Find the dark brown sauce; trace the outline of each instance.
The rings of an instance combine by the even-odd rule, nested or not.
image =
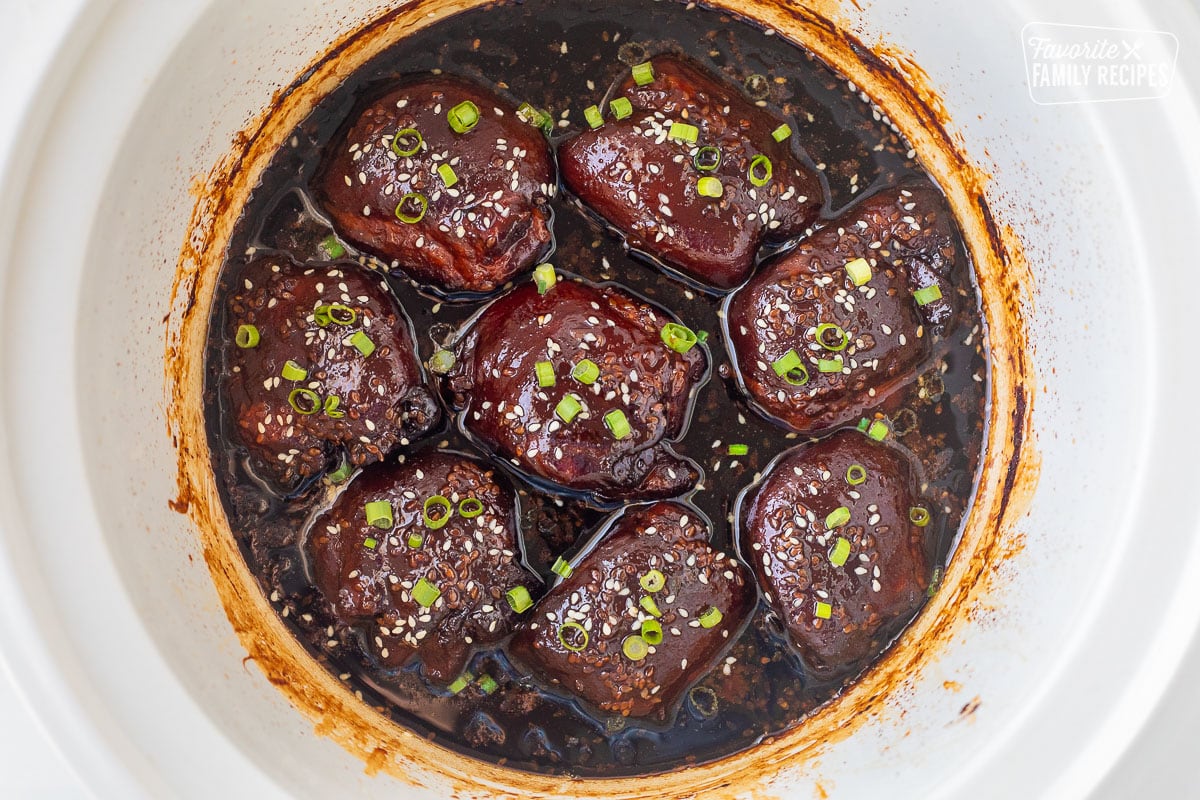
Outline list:
[[[794,726],[842,687],[812,680],[762,604],[724,664],[699,681],[666,729],[636,721],[595,716],[511,668],[502,649],[478,654],[470,667],[476,676],[487,672],[501,684],[492,696],[471,687],[456,697],[423,681],[417,664],[394,673],[370,662],[354,630],[334,628],[306,569],[300,546],[305,520],[328,496],[320,485],[307,487],[292,498],[278,498],[253,479],[227,428],[217,392],[223,370],[216,338],[226,334],[223,299],[251,251],[282,253],[299,262],[322,260],[318,244],[331,233],[309,201],[307,185],[326,143],[366,88],[402,75],[438,69],[495,84],[516,98],[560,114],[570,108],[570,127],[558,127],[556,136],[578,131],[584,106],[597,101],[640,53],[685,52],[739,82],[754,74],[767,76],[768,103],[805,124],[800,140],[825,182],[827,219],[853,200],[923,170],[908,156],[909,146],[829,68],[790,42],[730,16],[669,1],[617,0],[600,6],[572,0],[528,0],[462,13],[411,35],[362,68],[322,102],[270,164],[236,227],[219,281],[207,353],[205,401],[214,471],[226,511],[247,562],[284,621],[322,665],[399,723],[463,753],[524,770],[598,777],[657,772],[727,756]],[[555,264],[593,281],[614,281],[674,311],[694,329],[707,331],[715,369],[699,395],[688,433],[674,448],[704,466],[703,489],[688,497],[712,521],[714,544],[731,551],[729,516],[734,498],[777,454],[801,441],[752,412],[739,395],[721,339],[719,301],[625,255],[620,242],[560,193],[554,204]],[[908,388],[878,410],[893,419],[898,445],[909,450],[923,467],[926,497],[946,510],[930,526],[928,540],[933,563],[945,564],[957,540],[980,462],[988,387],[983,326],[976,302],[963,322],[948,332]],[[546,577],[555,557],[590,540],[607,515],[578,501],[548,498],[515,478],[521,497],[524,548],[529,565]],[[423,361],[443,338],[480,308],[480,302],[446,303],[421,293],[398,273],[388,279],[414,324]],[[471,452],[474,448],[448,420],[442,432],[414,445]],[[725,453],[729,443],[747,444],[751,454],[735,459]],[[974,284],[955,287],[977,298]]]

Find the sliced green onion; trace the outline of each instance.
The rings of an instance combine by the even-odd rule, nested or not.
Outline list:
[[[719,148],[710,145],[699,148],[693,158],[693,164],[697,170],[705,172],[715,171],[721,163],[722,159],[722,154]]]
[[[573,652],[578,652],[586,648],[590,638],[586,629],[579,623],[572,620],[560,624],[557,634],[558,642],[566,649]]]
[[[818,371],[821,373],[838,373],[842,372],[844,364],[840,355],[832,359],[818,359]]]
[[[338,259],[344,256],[346,252],[345,248],[338,240],[335,235],[331,235],[322,240],[319,246],[329,259]]]
[[[447,690],[453,695],[459,694],[473,682],[474,677],[471,673],[467,672],[461,675],[448,685]]]
[[[844,268],[852,282],[854,286],[862,286],[871,280],[872,276],[872,271],[868,261],[863,258],[856,258],[844,265]]]
[[[788,139],[792,134],[792,129],[788,124],[783,123],[772,132],[772,138],[777,142],[782,142]]]
[[[543,388],[552,387],[556,384],[556,378],[554,368],[552,362],[546,361],[540,361],[535,363],[535,371],[538,381],[539,386]]]
[[[424,535],[418,532],[413,532],[408,534],[406,541],[407,545],[412,549],[420,549],[424,542]]]
[[[412,599],[424,608],[428,608],[432,606],[440,596],[441,592],[437,585],[429,581],[425,578],[420,578],[414,586],[412,592]]]
[[[801,365],[790,370],[783,376],[785,381],[791,385],[796,386],[803,386],[809,381],[809,375],[807,369]]]
[[[834,546],[829,555],[829,559],[831,564],[838,567],[844,566],[851,552],[851,544],[846,538],[838,536]]]
[[[668,138],[678,140],[693,144],[698,140],[699,130],[697,126],[691,124],[679,122],[672,122],[668,132]]]
[[[709,337],[709,332],[702,330],[695,332],[698,343],[706,343]]]
[[[578,398],[572,394],[567,394],[559,400],[555,408],[555,413],[563,422],[568,423],[572,422],[577,415],[582,411],[582,406]]]
[[[330,395],[325,398],[323,405],[323,411],[329,417],[335,419],[340,419],[345,417],[345,412],[340,409],[340,398],[336,395]]]
[[[614,409],[604,414],[603,421],[613,437],[618,440],[624,439],[631,434],[631,427],[625,414],[621,409]]]
[[[653,597],[648,595],[640,596],[639,602],[639,606],[647,613],[654,617],[661,617],[662,613]]]
[[[438,166],[437,171],[440,178],[447,189],[458,183],[458,177],[452,166],[448,163],[443,162]]]
[[[353,465],[344,456],[337,469],[326,476],[330,483],[337,484],[344,482],[349,477],[353,470]]]
[[[927,596],[932,597],[935,595],[939,587],[943,577],[943,568],[940,566],[934,568],[931,577],[929,586],[927,590]]]
[[[849,508],[845,506],[841,506],[829,513],[825,519],[825,528],[831,530],[846,524],[851,520],[851,513]]]
[[[688,352],[698,341],[696,334],[684,325],[676,323],[666,323],[659,333],[663,341],[672,349],[682,354]]]
[[[357,320],[357,312],[348,306],[340,304],[326,304],[318,306],[314,311],[314,319],[320,327],[325,327],[332,323],[342,326],[349,326]]]
[[[867,475],[867,470],[861,465],[856,463],[850,465],[847,470],[846,475],[847,483],[853,486],[860,485],[865,482]]]
[[[288,396],[288,403],[296,412],[302,415],[310,415],[314,414],[321,409],[321,402],[319,397],[314,391],[304,388],[297,388],[292,390]]]
[[[744,444],[730,444],[728,447],[728,454],[732,456],[743,456],[748,455],[749,451],[748,445]]]
[[[452,351],[444,349],[438,349],[431,357],[429,364],[429,368],[436,374],[446,374],[452,370],[456,363],[456,357]]]
[[[365,517],[368,524],[373,527],[383,530],[391,529],[394,525],[393,508],[391,502],[386,500],[367,502],[364,506]]]
[[[238,348],[247,349],[256,347],[260,341],[260,334],[258,329],[255,325],[249,324],[243,324],[238,327],[235,336],[235,342]]]
[[[610,108],[616,120],[622,120],[631,116],[633,112],[631,101],[625,97],[619,97],[610,101]]]
[[[647,61],[642,63],[632,66],[631,70],[635,83],[639,86],[644,86],[653,82],[655,78],[651,61]]]
[[[708,176],[703,176],[697,180],[697,193],[702,196],[712,198],[719,198],[723,196],[723,186],[720,180],[714,177]]]
[[[857,423],[856,428],[859,432],[866,433],[870,424],[870,420],[864,417]]]
[[[913,292],[913,296],[919,306],[924,306],[942,298],[942,293],[938,284],[934,284],[919,289]]]
[[[761,154],[754,157],[751,161],[748,170],[748,176],[750,181],[754,186],[759,187],[766,185],[771,179],[773,172],[773,168],[771,160],[766,156]]]
[[[470,101],[463,101],[450,109],[447,113],[447,120],[450,126],[456,133],[463,134],[468,132],[475,128],[481,118],[478,106]]]
[[[772,367],[777,375],[793,386],[803,386],[809,381],[809,374],[803,363],[800,356],[793,348],[772,363]]]
[[[376,549],[378,545],[378,540],[372,537],[367,537],[362,544],[364,548],[372,551]]]
[[[409,157],[416,154],[421,148],[423,143],[423,138],[419,131],[414,128],[409,127],[400,130],[392,136],[391,147],[392,151],[401,157]],[[402,140],[406,140],[412,144],[401,144]]]
[[[429,529],[436,530],[445,526],[449,521],[453,512],[451,501],[443,495],[438,494],[425,499],[423,506],[423,519],[425,524]]]
[[[417,224],[423,219],[428,209],[428,200],[423,194],[416,192],[409,192],[401,197],[395,209],[394,214],[397,219],[406,224]],[[408,213],[404,211],[406,204],[411,202],[419,206],[419,212],[415,213]]]
[[[821,323],[816,327],[815,340],[822,347],[831,351],[840,351],[846,348],[849,341],[849,337],[845,330],[833,323]]]
[[[306,369],[305,369],[292,360],[287,360],[281,371],[281,377],[286,380],[293,381],[300,381],[306,379],[308,374]]]
[[[622,651],[625,657],[633,661],[639,661],[645,658],[649,653],[649,644],[642,636],[636,635],[630,635],[625,638],[622,644]]]
[[[815,616],[820,619],[830,619],[832,614],[832,608],[830,604],[822,601],[817,601],[815,605]]]
[[[772,362],[772,367],[778,377],[782,377],[795,367],[801,365],[801,358],[795,349],[791,349],[781,357]]]
[[[375,351],[376,347],[374,343],[367,334],[362,331],[356,331],[350,338],[350,344],[356,348],[363,357],[368,357]]]
[[[458,505],[458,512],[463,518],[470,519],[481,515],[484,510],[484,505],[478,498],[470,497],[466,497],[461,500]]]
[[[640,630],[641,637],[650,645],[657,645],[662,643],[663,639],[663,633],[661,624],[656,620],[651,619],[649,620],[643,620]]]
[[[890,434],[890,428],[887,423],[881,420],[876,420],[871,422],[866,432],[869,437],[876,441],[882,441]]]
[[[662,590],[666,584],[666,579],[664,574],[660,570],[652,569],[639,577],[639,584],[642,589],[652,593],[656,593]]]
[[[552,117],[548,112],[537,109],[527,102],[522,104],[518,107],[517,114],[518,119],[528,124],[545,131],[553,130],[554,121]]]
[[[545,263],[537,266],[534,270],[534,278],[539,294],[544,296],[557,282],[557,278],[553,264]]]
[[[586,385],[592,385],[598,378],[600,373],[599,368],[592,360],[585,358],[574,365],[571,374],[574,379]]]
[[[560,556],[556,560],[550,570],[565,580],[570,578],[573,573],[573,569],[567,561]]]
[[[481,691],[486,695],[493,694],[498,688],[498,682],[491,676],[485,674],[479,678],[477,683]]]
[[[701,626],[706,629],[710,629],[721,623],[723,619],[723,613],[715,607],[708,607],[699,615],[698,620]]]
[[[516,116],[522,121],[535,127],[541,127],[540,122],[541,113],[531,104],[523,101],[517,109]]]
[[[910,521],[915,525],[919,527],[923,527],[927,526],[931,518],[930,512],[926,508],[917,506],[910,509],[909,516]]]
[[[584,111],[584,116],[586,121],[593,130],[602,126],[604,122],[602,113],[597,105],[590,105]]]
[[[513,611],[517,613],[523,613],[533,606],[533,602],[529,590],[523,586],[516,586],[506,591],[506,599]]]

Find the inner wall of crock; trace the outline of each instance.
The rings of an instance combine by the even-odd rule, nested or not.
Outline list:
[[[931,10],[883,1],[871,6],[861,32],[907,51],[931,75],[971,153],[990,153],[991,201],[998,218],[1017,227],[1028,248],[1038,292],[1030,314],[1039,377],[1046,385],[1035,416],[1043,465],[1041,490],[1022,533],[1025,551],[1001,563],[990,610],[976,610],[961,639],[930,661],[880,717],[827,750],[818,764],[788,771],[783,784],[798,791],[824,781],[850,796],[887,778],[900,794],[928,794],[958,772],[1011,722],[1042,679],[1102,568],[1121,486],[1102,466],[1131,458],[1132,442],[1070,435],[1072,431],[1117,429],[1141,400],[1136,389],[1103,404],[1085,402],[1105,389],[1105,366],[1137,353],[1137,333],[1119,339],[1086,320],[1129,311],[1127,299],[1142,292],[1131,254],[1099,250],[1104,222],[1117,217],[1104,164],[1086,150],[1058,148],[1053,125],[1071,142],[1087,118],[1042,118],[1024,93],[1019,55],[1003,37],[974,32],[1019,29],[1025,21],[1000,7],[967,9],[945,2],[934,30],[919,24]],[[344,29],[371,11],[370,3],[344,4],[334,13],[323,4],[264,3],[251,6],[215,0],[185,35],[143,99],[111,172],[91,242],[80,317],[79,385],[91,387],[82,409],[86,459],[107,543],[148,634],[216,727],[291,794],[311,797],[353,790],[356,796],[386,796],[398,788],[390,779],[364,777],[361,762],[319,735],[250,664],[224,616],[189,522],[166,505],[175,494],[175,450],[163,434],[161,333],[178,251],[194,199],[187,187],[223,155],[235,133]],[[1087,219],[1074,214],[1074,199],[1084,186],[1097,201]],[[960,723],[960,712],[978,696],[985,710]],[[129,453],[127,469],[112,470],[112,447]],[[1087,271],[1053,268],[1067,262],[1089,264]],[[131,492],[129,469],[139,476]]]

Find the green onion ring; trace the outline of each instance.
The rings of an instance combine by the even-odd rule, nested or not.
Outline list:
[[[751,161],[748,170],[748,176],[750,181],[754,186],[759,187],[765,186],[770,180],[773,173],[773,168],[771,160],[766,156],[761,154],[754,157]]]
[[[529,590],[524,586],[519,585],[509,589],[506,593],[506,599],[513,611],[519,614],[528,610],[533,604]]]
[[[394,524],[393,508],[391,502],[386,500],[367,502],[364,506],[364,514],[367,522],[370,526],[384,530],[392,528]]]
[[[590,637],[585,628],[580,624],[572,620],[560,624],[557,634],[558,641],[564,648],[572,652],[579,652],[587,647]],[[578,632],[570,634],[572,639],[577,643],[573,644],[567,640],[567,630],[576,631]]]
[[[821,323],[816,328],[815,335],[815,339],[818,344],[825,349],[836,352],[846,349],[849,342],[849,337],[845,330],[833,323]],[[835,337],[832,343],[828,340],[827,334],[832,333]]]
[[[851,520],[851,513],[849,508],[845,506],[840,506],[828,514],[825,520],[825,528],[831,530],[846,524]]]
[[[645,658],[649,653],[649,644],[643,637],[636,635],[630,635],[625,638],[622,644],[622,651],[625,657],[633,661],[639,661]]]
[[[711,145],[707,145],[699,148],[693,158],[693,165],[697,170],[706,172],[715,171],[720,165],[722,161],[722,154],[719,148]]]
[[[452,505],[449,499],[439,494],[430,497],[425,500],[423,506],[423,517],[426,527],[435,530],[442,528],[448,523],[452,515]],[[436,517],[432,513],[438,508],[442,509],[442,513]]]
[[[357,312],[352,308],[343,304],[336,303],[318,306],[314,313],[314,317],[318,323],[324,326],[331,323],[343,326],[349,326],[357,320]]]
[[[417,129],[409,127],[400,130],[393,135],[390,147],[396,155],[406,158],[416,154],[421,149],[423,142],[423,138]],[[402,138],[410,138],[415,141],[411,148],[403,148],[399,143]]]
[[[243,324],[238,327],[235,336],[235,342],[238,348],[247,349],[256,347],[260,341],[260,334],[258,328],[251,324]]]
[[[406,224],[417,224],[423,219],[428,209],[428,200],[423,194],[416,192],[409,192],[401,197],[395,209],[394,213],[397,219]],[[411,200],[421,207],[418,214],[408,214],[403,211],[404,207]]]
[[[480,114],[478,106],[474,103],[468,100],[455,105],[447,113],[447,120],[450,126],[456,133],[463,134],[473,130],[480,120]]]
[[[664,574],[660,571],[656,569],[652,569],[639,577],[639,584],[645,590],[652,593],[656,593],[662,590],[666,584],[666,579]]]
[[[281,370],[281,377],[286,380],[293,381],[300,381],[306,379],[308,374],[307,370],[302,367],[292,360],[287,360]]]
[[[321,402],[319,396],[313,391],[306,388],[298,387],[290,392],[288,396],[288,403],[296,412],[302,415],[311,415],[317,413],[321,408]],[[304,398],[304,403],[300,403],[300,398]]]
[[[426,608],[432,607],[442,593],[436,585],[423,577],[417,581],[413,588],[412,595],[413,600],[418,603],[421,607]]]

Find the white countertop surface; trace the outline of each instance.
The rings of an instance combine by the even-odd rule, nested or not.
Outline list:
[[[1200,721],[1200,691],[1194,677],[1200,674],[1200,646],[1191,647],[1184,669],[1176,677],[1164,708],[1158,708],[1137,744],[1123,756],[1098,796],[1104,800],[1130,797],[1159,798],[1200,797]],[[84,0],[0,0],[0,21],[6,34],[4,47],[0,48],[0,107],[7,112],[0,116],[0,154],[5,153],[16,125],[32,97],[32,91],[60,36]],[[8,675],[0,667],[0,798],[86,798],[92,795],[76,777],[26,707]],[[1188,73],[1185,60],[1197,52],[1186,43],[1180,43],[1180,72]]]
[[[21,119],[34,87],[66,26],[82,4],[82,0],[0,0],[0,25],[5,31],[5,46],[0,49],[0,107],[7,111],[0,117],[0,154],[6,153],[16,125]],[[0,668],[0,798],[17,800],[73,800],[92,796],[53,746],[25,705],[6,672]]]

